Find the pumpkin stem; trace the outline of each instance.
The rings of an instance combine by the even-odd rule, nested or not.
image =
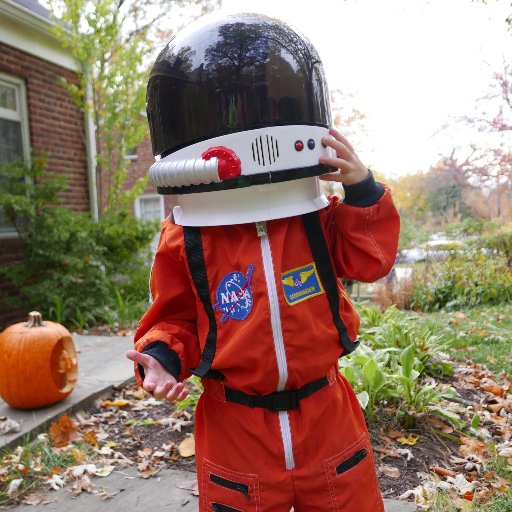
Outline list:
[[[36,311],[34,311],[29,313],[28,322],[24,325],[27,327],[41,327],[45,325],[42,320],[42,317],[40,313]]]

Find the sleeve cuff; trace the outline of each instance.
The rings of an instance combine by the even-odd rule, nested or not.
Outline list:
[[[178,380],[181,372],[181,363],[179,357],[175,351],[169,348],[167,344],[161,341],[156,341],[147,345],[142,352],[151,356],[157,360],[166,370]],[[144,371],[141,365],[138,365],[138,370],[143,381],[144,379]]]
[[[344,185],[345,196],[343,202],[345,204],[349,206],[362,207],[368,207],[373,205],[383,196],[385,189],[381,183],[376,182],[372,172],[369,169],[369,174],[367,178],[360,182],[352,185]]]

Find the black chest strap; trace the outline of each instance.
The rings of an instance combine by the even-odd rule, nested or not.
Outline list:
[[[339,302],[338,281],[335,274],[328,247],[321,224],[318,210],[313,212],[302,215],[303,224],[309,244],[318,272],[326,293],[332,316],[333,321],[337,329],[343,350],[343,357],[356,349],[360,342],[352,342],[349,337],[346,328],[339,311]]]
[[[213,378],[222,379],[223,377],[221,373],[211,369],[216,350],[217,332],[217,326],[214,311],[211,302],[203,246],[199,227],[193,227],[183,226],[185,247],[188,263],[196,290],[205,310],[209,323],[209,328],[201,358],[200,364],[194,369],[188,369],[191,373],[202,378]]]

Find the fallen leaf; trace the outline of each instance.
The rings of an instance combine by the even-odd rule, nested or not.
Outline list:
[[[172,431],[177,431],[181,433],[181,428],[192,425],[193,423],[192,421],[174,417],[168,417],[157,421],[156,423],[166,427],[170,427]]]
[[[465,476],[459,473],[452,477],[447,477],[447,482],[453,485],[454,489],[456,490],[459,495],[463,496],[467,493],[474,491],[476,484],[475,482],[469,482],[465,477]]]
[[[51,478],[43,482],[46,484],[50,485],[54,490],[58,490],[60,486],[61,487],[64,487],[65,483],[63,479],[58,475],[54,474]]]
[[[151,447],[147,447],[142,450],[138,450],[137,453],[139,457],[144,458],[148,457],[152,454],[153,450]]]
[[[512,458],[512,446],[510,447],[501,449],[498,453],[499,456],[505,458]]]
[[[153,465],[148,461],[144,461],[140,463],[139,463],[137,467],[138,467],[139,474],[142,478],[146,479],[151,477],[158,473],[162,468],[162,466],[157,466]]]
[[[53,441],[53,446],[58,447],[66,446],[81,437],[78,431],[78,428],[74,421],[66,414],[62,415],[58,421],[50,425],[49,431]]]
[[[131,405],[131,402],[128,400],[122,399],[118,399],[114,401],[108,400],[106,400],[101,403],[102,407],[112,407],[121,408],[126,407]]]
[[[19,479],[14,479],[10,481],[7,491],[7,496],[10,497],[14,494],[17,494],[19,488],[24,479],[21,478]]]
[[[195,440],[193,435],[190,435],[180,442],[178,449],[180,455],[185,458],[190,457],[195,455]]]
[[[399,458],[401,457],[400,452],[393,448],[375,447],[372,449],[376,452],[381,454],[381,459],[383,459],[386,457],[392,457]]]
[[[468,491],[463,494],[463,498],[469,501],[473,501],[474,493],[473,491]]]
[[[403,437],[403,433],[401,432],[390,429],[387,433],[387,436],[395,440],[397,440]]]
[[[0,416],[0,435],[5,435],[11,433],[19,432],[20,430],[20,424],[15,421],[11,419],[6,416],[2,416],[1,418]]]
[[[401,444],[413,446],[416,444],[419,438],[419,436],[416,436],[412,433],[406,438],[403,436],[398,439],[398,440]]]
[[[145,399],[148,395],[144,390],[143,388],[139,388],[139,389],[133,392],[133,396],[138,399],[140,400]]]
[[[383,474],[391,478],[399,478],[400,476],[400,471],[398,468],[390,466],[385,465],[381,465],[378,469]]]
[[[475,455],[484,461],[488,459],[489,455],[489,450],[487,444],[477,439],[466,436],[461,435],[460,438],[462,444],[459,446],[459,450],[462,455],[466,458],[471,455]]]
[[[89,477],[85,474],[78,476],[74,481],[72,487],[71,485],[71,490],[74,497],[78,496],[84,491],[92,493],[93,488],[92,483]]]
[[[98,432],[99,431],[92,429],[87,431],[83,434],[83,440],[89,444],[93,446],[97,446],[98,444],[98,436],[97,438]]]
[[[96,469],[93,473],[95,475],[101,477],[105,477],[111,474],[114,469],[115,469],[114,466],[110,465],[106,465],[104,466]]]
[[[86,414],[82,411],[81,411],[75,414],[75,416],[76,420],[80,426],[93,426],[95,425],[95,421],[90,417],[87,418],[83,415]]]
[[[445,433],[452,433],[454,430],[454,428],[443,421],[439,416],[433,415],[429,417],[428,418],[428,422],[433,426]]]
[[[81,462],[86,459],[86,454],[85,454],[77,449],[78,448],[73,448],[71,451],[71,455],[72,455],[76,462]]]
[[[41,504],[44,500],[44,498],[43,494],[36,492],[26,495],[22,501],[25,504],[29,505],[33,505],[33,506]]]
[[[97,496],[101,497],[104,500],[108,500],[113,498],[117,495],[119,491],[109,492],[106,490],[104,489],[97,493]]]
[[[456,473],[453,471],[449,469],[444,468],[437,466],[436,466],[431,469],[437,474],[444,477],[451,476],[451,477],[455,476]]]
[[[198,485],[198,481],[196,480],[191,480],[187,481],[182,481],[175,483],[176,487],[188,491],[195,496],[199,496]]]
[[[175,444],[173,441],[169,441],[169,443],[163,443],[161,447],[164,450],[168,452],[169,452],[172,450],[175,445]]]
[[[410,449],[398,449],[397,451],[399,455],[404,456],[406,456],[406,460],[409,461],[414,458],[414,456],[411,451]]]

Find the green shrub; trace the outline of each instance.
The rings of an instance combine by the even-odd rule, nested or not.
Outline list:
[[[20,296],[3,299],[11,306],[22,305],[27,311],[38,309],[46,318],[53,319],[70,327],[84,328],[96,322],[123,322],[134,319],[145,309],[148,296],[148,284],[150,256],[146,248],[157,230],[154,224],[140,222],[131,213],[124,211],[113,212],[94,222],[89,214],[77,212],[59,206],[59,193],[64,187],[64,180],[47,173],[45,157],[34,158],[29,168],[20,163],[5,165],[0,171],[5,187],[0,188],[0,207],[6,216],[16,228],[23,246],[23,258],[21,262],[5,267],[0,270],[19,290]]]
[[[492,255],[504,258],[510,270],[512,270],[512,231],[503,231],[484,237],[476,243],[481,249],[485,249]]]
[[[504,250],[482,250],[475,244],[461,252],[452,254],[447,260],[428,265],[420,276],[416,275],[411,295],[411,309],[429,312],[445,309],[449,310],[482,305],[494,305],[506,303],[512,300],[512,273]]]

